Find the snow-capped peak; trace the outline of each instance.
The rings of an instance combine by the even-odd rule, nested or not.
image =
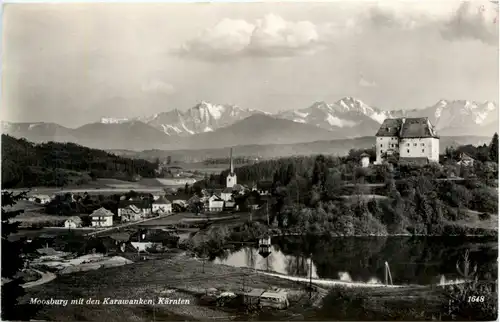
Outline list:
[[[128,122],[130,120],[127,118],[119,118],[103,117],[100,122],[104,124],[119,124]]]

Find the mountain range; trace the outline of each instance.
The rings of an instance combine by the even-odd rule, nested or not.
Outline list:
[[[2,132],[17,137],[22,137],[35,142],[55,141],[60,142],[73,142],[90,147],[104,149],[122,149],[133,150],[164,149],[168,150],[218,148],[242,145],[291,144],[324,140],[342,139],[374,135],[384,119],[399,117],[428,117],[442,136],[470,135],[491,137],[498,129],[498,105],[493,102],[478,102],[462,100],[440,100],[436,104],[422,109],[406,110],[385,110],[372,106],[352,97],[346,97],[333,103],[317,102],[306,108],[297,110],[287,110],[272,114],[257,110],[245,109],[235,105],[218,105],[203,101],[184,112],[176,109],[150,116],[130,119],[109,117],[96,122],[73,129],[54,123],[18,123],[2,122]]]

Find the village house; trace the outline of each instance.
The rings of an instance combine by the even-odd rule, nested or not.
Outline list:
[[[376,134],[376,160],[375,164],[381,164],[388,158],[392,156],[401,162],[415,162],[420,163],[439,162],[439,137],[436,132],[434,127],[426,116],[419,118],[408,118],[386,119],[381,126]]]
[[[155,192],[151,194],[153,196],[153,200],[155,200],[155,201],[165,196],[165,193],[163,192]]]
[[[458,159],[457,164],[461,166],[467,166],[467,167],[475,165],[474,164],[474,158],[473,158],[469,155],[463,152],[460,152],[458,156]]]
[[[153,202],[152,207],[152,209],[153,213],[162,214],[171,214],[172,212],[172,204],[170,201],[163,197],[161,197]]]
[[[138,199],[136,200],[122,200],[119,202],[118,211],[117,213],[120,218],[122,222],[135,221],[148,217],[152,212],[152,205],[148,200],[144,199]]]
[[[28,198],[28,200],[32,202],[35,202],[41,204],[47,204],[51,201],[51,197],[47,195],[34,195]]]
[[[106,209],[102,207],[93,212],[90,216],[91,218],[92,227],[111,227],[113,224],[113,213]]]
[[[205,205],[206,210],[210,212],[219,212],[223,210],[224,208],[224,200],[220,197],[214,194],[210,197]]]
[[[270,193],[272,186],[272,182],[259,182],[255,184],[254,184],[252,188],[252,191],[256,191],[257,192],[262,196],[268,195]]]
[[[67,228],[77,228],[82,227],[82,219],[79,217],[77,216],[73,216],[69,218],[64,222],[64,227]]]

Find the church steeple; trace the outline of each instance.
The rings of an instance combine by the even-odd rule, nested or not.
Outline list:
[[[233,174],[234,172],[233,160],[232,153],[232,148],[230,148],[230,174]]]
[[[226,186],[227,188],[231,188],[235,185],[237,184],[237,178],[235,172],[234,174],[233,156],[232,151],[232,147],[230,150],[230,171],[226,179]]]

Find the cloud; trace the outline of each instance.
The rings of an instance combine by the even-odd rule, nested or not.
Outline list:
[[[459,41],[463,39],[477,39],[489,44],[494,44],[498,42],[498,32],[497,25],[493,23],[496,12],[491,6],[485,5],[490,8],[489,12],[481,12],[477,10],[480,6],[471,6],[468,2],[460,4],[455,13],[449,5],[440,9],[438,14],[431,14],[428,7],[418,10],[402,7],[376,5],[365,7],[362,12],[343,15],[335,19],[321,23],[315,23],[311,21],[289,21],[275,14],[269,14],[253,22],[225,18],[214,26],[204,30],[195,37],[187,41],[174,52],[183,56],[205,60],[226,60],[239,57],[291,57],[299,55],[313,54],[323,49],[334,46],[342,39],[369,34],[369,37],[387,37],[391,33],[405,33],[405,38],[414,35],[421,38],[436,35],[448,40]]]
[[[150,93],[154,93],[165,94],[169,95],[175,93],[175,89],[173,85],[157,80],[153,80],[146,83],[142,84],[141,89],[143,92]]]
[[[469,2],[463,2],[449,20],[444,25],[441,31],[442,37],[448,40],[464,40],[469,39],[478,40],[490,45],[497,45],[499,36],[498,31],[498,23],[495,19],[495,15],[499,14],[494,9],[487,5],[473,5]]]
[[[374,81],[370,81],[365,78],[362,75],[358,82],[359,86],[364,87],[377,87],[377,85]]]
[[[230,57],[246,55],[257,56],[267,56],[284,57],[312,53],[320,47],[318,27],[310,21],[289,22],[281,17],[273,14],[269,14],[253,23],[242,20],[223,19],[212,28],[205,29],[196,37],[183,44],[179,50],[181,54],[197,58],[214,59],[222,59]]]

